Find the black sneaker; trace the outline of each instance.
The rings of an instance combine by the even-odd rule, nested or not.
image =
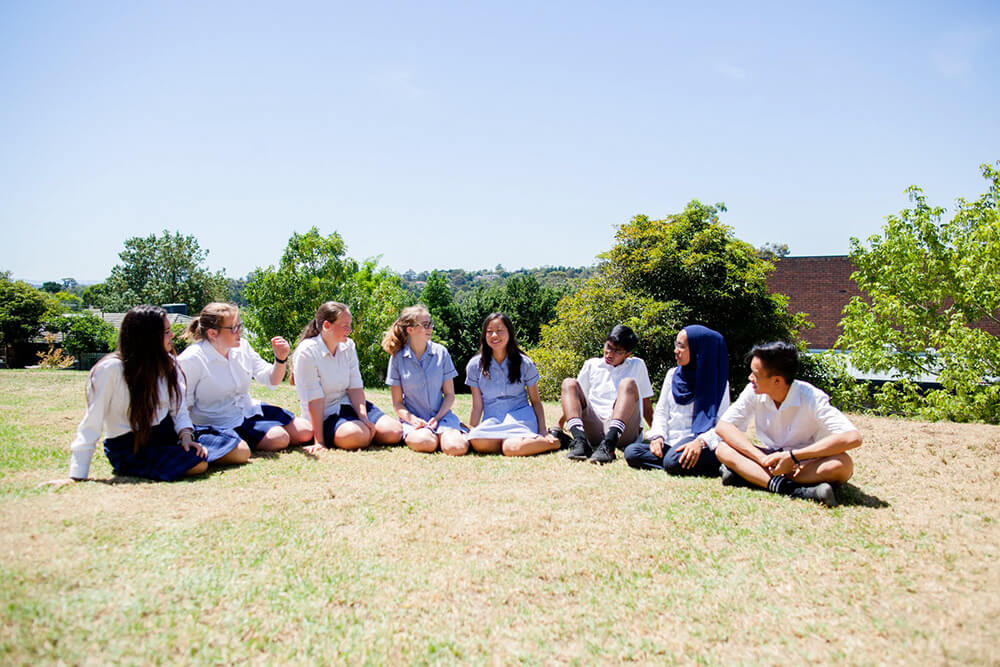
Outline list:
[[[822,483],[814,485],[804,485],[792,490],[791,497],[803,499],[812,500],[828,507],[835,507],[838,503],[833,487],[828,483]]]
[[[567,454],[567,458],[573,460],[587,460],[593,452],[593,450],[589,442],[584,438],[573,438],[571,442],[571,448]]]
[[[719,471],[721,479],[722,486],[740,486],[743,481],[739,475],[725,465],[720,463]]]
[[[610,463],[614,461],[616,456],[614,447],[604,441],[603,440],[593,452],[589,459],[589,462],[602,465]]]
[[[548,429],[548,434],[556,438],[560,444],[560,449],[566,449],[570,447],[572,443],[572,438],[561,429],[554,427]]]

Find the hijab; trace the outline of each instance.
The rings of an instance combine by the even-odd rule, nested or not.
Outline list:
[[[718,408],[728,381],[728,354],[725,342],[721,334],[702,325],[691,325],[683,328],[687,335],[690,358],[688,365],[679,366],[673,375],[672,392],[675,402],[683,406],[694,400],[692,431],[696,436],[706,432],[716,424]]]

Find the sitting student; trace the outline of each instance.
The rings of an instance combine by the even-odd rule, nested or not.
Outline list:
[[[620,324],[612,329],[605,342],[602,357],[587,359],[576,378],[565,378],[561,388],[561,401],[563,412],[563,422],[572,435],[571,449],[566,456],[573,460],[588,460],[593,463],[606,464],[615,460],[615,449],[622,438],[626,444],[640,441],[642,437],[642,418],[651,424],[652,418],[651,399],[653,392],[644,360],[630,356],[638,343],[638,338],[631,328]],[[595,450],[591,443],[599,443]]]
[[[402,424],[405,443],[414,451],[430,453],[436,451],[439,445],[443,452],[453,455],[463,455],[468,452],[469,445],[458,418],[450,410],[455,401],[454,378],[458,375],[448,351],[445,347],[430,340],[433,326],[429,311],[421,304],[404,309],[397,320],[383,336],[382,347],[390,356],[386,381],[391,387],[393,405]]]
[[[541,435],[545,430],[545,418],[537,387],[540,376],[532,360],[522,353],[516,341],[511,321],[505,314],[496,312],[487,316],[483,323],[480,352],[469,361],[466,368],[466,384],[470,387],[473,401],[469,422],[472,427],[468,437],[473,450],[479,453],[502,453],[507,456],[526,456],[559,449],[559,442],[553,435]]]
[[[102,432],[106,435],[104,450],[116,475],[133,476],[166,481],[205,472],[208,463],[233,464],[246,463],[251,453],[237,436],[216,437],[200,445],[186,408],[183,376],[172,353],[172,332],[166,312],[162,308],[151,306],[137,306],[128,311],[122,322],[116,351],[104,357],[91,371],[87,389],[87,409],[71,447],[70,479],[86,480],[96,443]]]
[[[862,441],[860,433],[840,411],[830,405],[828,395],[807,383],[794,379],[798,366],[798,351],[791,343],[773,342],[752,348],[750,383],[719,420],[715,432],[724,442],[719,444],[715,454],[724,466],[720,469],[723,485],[736,485],[744,480],[774,493],[815,500],[828,506],[836,506],[837,500],[832,485],[846,482],[853,473],[853,461],[846,451],[859,446]],[[764,446],[754,446],[744,432],[752,419],[755,425],[756,436]]]
[[[321,305],[301,333],[293,357],[293,381],[299,396],[303,414],[308,415],[312,426],[315,444],[304,448],[305,452],[316,453],[328,446],[352,450],[364,448],[373,442],[380,444],[398,444],[402,438],[402,426],[366,399],[355,344],[349,337],[352,331],[352,315],[345,304],[331,301]]]
[[[719,441],[713,430],[718,417],[729,407],[728,362],[727,348],[723,336],[711,329],[698,325],[684,327],[677,335],[674,350],[677,366],[666,374],[654,414],[652,428],[647,434],[650,443],[636,442],[626,447],[624,454],[629,465],[638,468],[662,469],[671,474],[715,476],[719,474],[719,464],[714,451]]]
[[[185,374],[187,386],[187,403],[193,422],[199,427],[205,425],[236,434],[255,451],[276,451],[312,440],[312,431],[309,422],[282,408],[255,400],[250,396],[249,389],[253,378],[271,390],[280,384],[284,378],[290,347],[287,341],[280,336],[270,339],[276,362],[269,364],[241,337],[242,324],[237,306],[227,303],[208,303],[190,324],[185,334],[193,343],[182,352],[178,360]]]

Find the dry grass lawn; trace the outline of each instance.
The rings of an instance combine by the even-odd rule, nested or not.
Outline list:
[[[298,451],[256,458],[246,466],[172,484],[113,478],[103,453],[95,455],[91,481],[57,491],[36,484],[66,473],[69,441],[82,414],[85,373],[0,370],[0,520],[3,526],[0,596],[0,659],[4,663],[514,663],[704,663],[1000,663],[1000,515],[996,491],[1000,474],[1000,427],[853,417],[867,439],[857,454],[855,480],[840,492],[844,505],[833,510],[760,492],[722,488],[717,480],[676,478],[628,469],[622,460],[604,468],[569,462],[559,453],[520,460],[499,457],[420,455],[398,447],[355,452],[328,451],[315,458]],[[295,409],[294,390],[285,387],[261,397]],[[378,405],[389,408],[387,392],[369,392]],[[551,422],[558,415],[555,404],[546,407]],[[467,418],[467,398],[456,412]]]

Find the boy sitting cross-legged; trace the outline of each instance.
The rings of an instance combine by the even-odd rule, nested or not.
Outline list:
[[[642,418],[651,424],[652,416],[651,399],[653,392],[644,360],[631,355],[639,341],[632,328],[619,324],[612,329],[604,345],[602,357],[587,360],[576,378],[566,378],[561,386],[562,422],[572,435],[571,448],[566,457],[574,460],[586,460],[599,464],[611,463],[615,458],[615,448],[622,442],[622,447],[642,438]],[[560,431],[557,435],[568,440]]]
[[[828,506],[837,505],[833,486],[847,481],[853,473],[853,462],[847,451],[861,445],[861,434],[842,412],[831,405],[826,394],[810,384],[794,379],[798,368],[798,352],[793,344],[782,342],[773,342],[751,349],[750,382],[738,398],[719,419],[715,432],[723,441],[716,450],[724,486],[747,482],[775,493],[814,500]],[[752,420],[761,446],[753,444],[744,432]]]

